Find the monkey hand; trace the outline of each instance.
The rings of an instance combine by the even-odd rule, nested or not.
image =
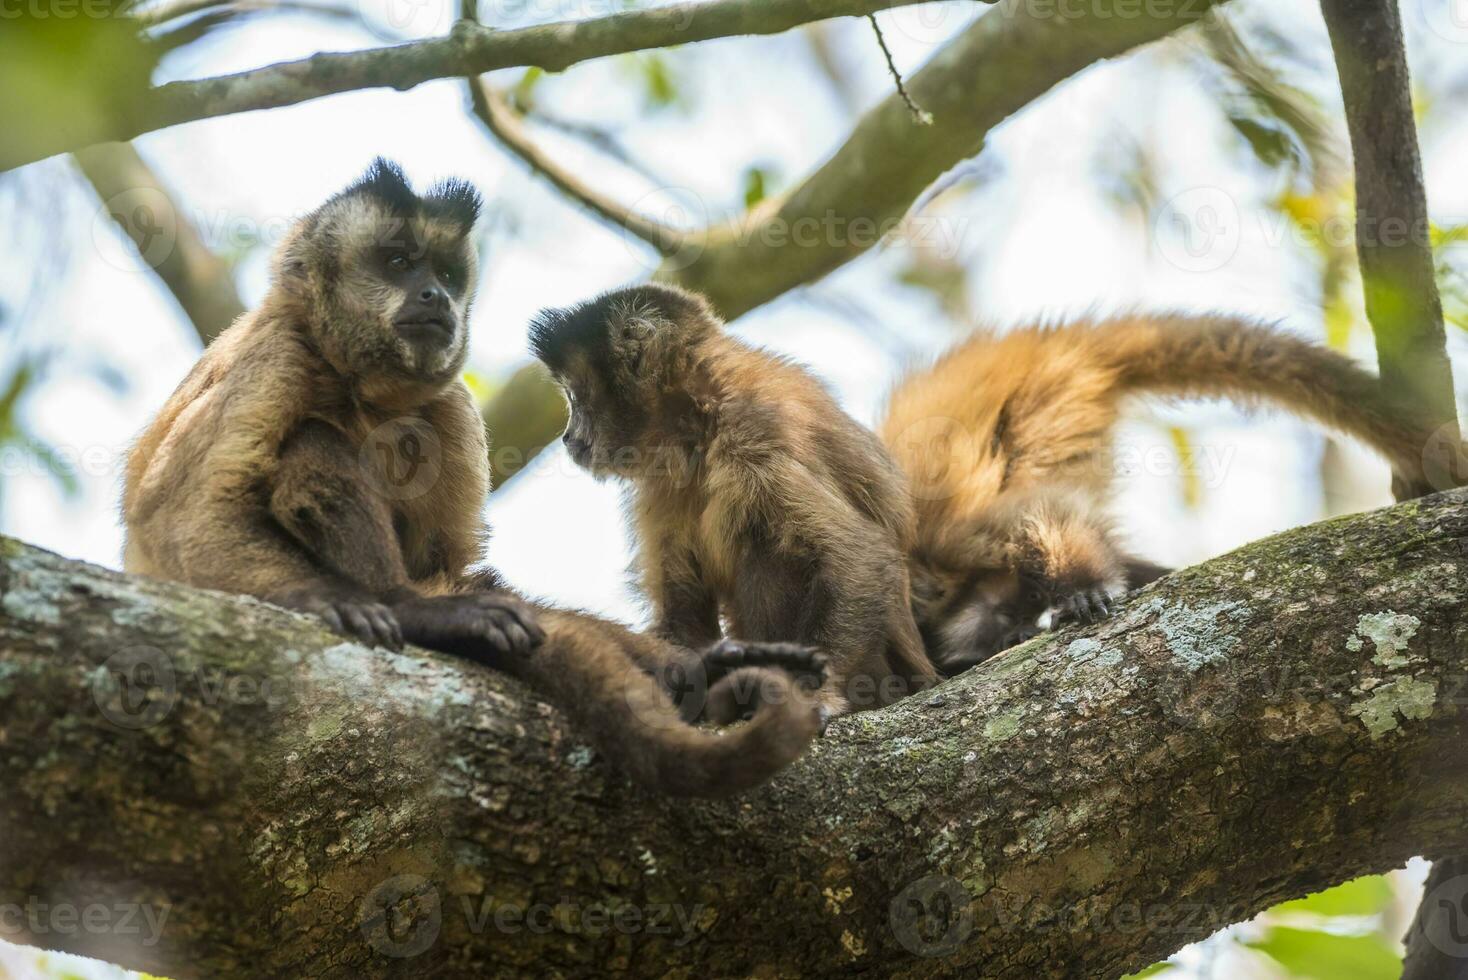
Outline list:
[[[828,658],[814,648],[794,643],[747,642],[725,639],[702,651],[700,657],[706,682],[710,687],[735,670],[747,667],[768,667],[783,670],[798,677],[812,679],[816,688],[824,682]]]
[[[370,644],[396,650],[402,647],[404,638],[400,625],[391,608],[369,596],[341,588],[323,586],[296,590],[271,598],[276,604],[321,618],[332,630]]]
[[[725,725],[751,716],[763,701],[784,695],[794,687],[807,695],[825,684],[828,658],[814,648],[792,643],[722,640],[699,653],[691,672],[701,683],[670,684],[669,688],[684,718],[690,721],[706,720]]]
[[[1071,623],[1091,624],[1109,617],[1113,610],[1112,605],[1113,599],[1107,589],[1101,586],[1086,586],[1060,596],[1049,609],[1051,629]]]
[[[514,595],[504,592],[487,592],[401,599],[393,604],[392,610],[401,625],[405,641],[501,668],[511,666],[510,661],[527,656],[544,640],[545,634],[531,609]]]

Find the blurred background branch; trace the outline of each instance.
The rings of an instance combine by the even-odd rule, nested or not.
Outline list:
[[[74,158],[112,220],[133,242],[143,260],[149,264],[192,323],[202,344],[207,345],[244,310],[229,265],[205,244],[197,227],[130,143],[104,143],[76,151]],[[154,260],[151,249],[156,235],[172,235],[168,246]]]

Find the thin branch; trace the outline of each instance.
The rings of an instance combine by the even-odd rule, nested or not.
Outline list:
[[[906,87],[901,74],[897,67],[875,14],[869,14],[867,18],[874,33],[885,60],[890,75],[894,81],[897,93],[907,107],[915,122],[921,125],[933,125],[933,115],[922,108],[913,100]]]
[[[195,225],[179,207],[170,192],[130,143],[99,144],[79,151],[73,157],[115,223],[131,239],[144,262],[150,266],[187,315],[204,346],[245,310],[228,265],[207,246]]]
[[[1354,160],[1357,216],[1356,236],[1367,311],[1376,343],[1382,384],[1407,406],[1444,427],[1454,443],[1459,430],[1454,390],[1430,240],[1430,226],[1400,17],[1395,0],[1321,0],[1339,77]],[[1399,500],[1431,491],[1431,486],[1393,486]]]
[[[168,83],[153,90],[147,105],[136,117],[99,123],[89,142],[130,139],[143,133],[187,122],[241,112],[287,106],[338,93],[381,87],[407,90],[432,79],[473,76],[504,68],[536,66],[554,72],[591,59],[730,36],[776,34],[813,21],[843,16],[864,16],[877,10],[920,2],[914,0],[706,0],[501,31],[459,19],[448,36],[362,51],[322,53],[303,59],[218,77]],[[56,134],[40,147],[0,153],[0,169],[7,169],[80,145]]]
[[[479,77],[468,81],[474,114],[505,148],[545,178],[560,191],[584,206],[610,225],[625,231],[650,244],[663,256],[673,255],[686,246],[688,236],[685,232],[638,214],[590,185],[559,164],[535,143],[523,121],[498,91],[494,90],[486,79]]]

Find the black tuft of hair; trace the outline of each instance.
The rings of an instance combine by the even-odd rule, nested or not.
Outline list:
[[[603,296],[568,307],[543,309],[532,319],[529,330],[529,345],[532,353],[554,373],[564,369],[573,350],[581,350],[597,363],[602,363],[610,351],[610,341],[607,322],[609,311],[603,302]]]
[[[610,291],[570,307],[542,310],[532,321],[529,332],[531,352],[554,372],[564,369],[572,351],[582,351],[595,363],[603,363],[610,353],[612,322],[630,315],[654,315],[663,320],[676,323],[712,316],[711,308],[701,296],[670,285],[649,283]]]
[[[423,210],[428,216],[452,222],[466,232],[472,228],[481,213],[483,204],[481,194],[469,181],[458,178],[451,178],[435,183],[423,201]]]
[[[402,169],[397,163],[380,156],[375,158],[364,174],[337,195],[337,200],[360,196],[369,197],[383,205],[390,213],[400,216],[410,216],[418,210],[421,202],[409,183]]]

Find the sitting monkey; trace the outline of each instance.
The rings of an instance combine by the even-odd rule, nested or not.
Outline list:
[[[592,617],[526,604],[490,569],[471,570],[487,537],[480,513],[489,488],[487,444],[480,415],[461,377],[477,265],[470,232],[481,206],[477,192],[464,181],[446,181],[420,197],[397,167],[380,159],[357,181],[296,223],[275,254],[271,289],[258,309],[243,316],[212,344],[130,452],[123,499],[127,571],[250,595],[321,617],[332,629],[394,649],[406,641],[475,659],[521,676],[552,699],[639,783],[675,795],[722,795],[755,786],[797,757],[823,724],[819,709],[800,694],[790,670],[820,678],[823,662],[808,649],[782,645],[707,645],[700,654]],[[720,735],[687,724],[702,704],[672,686],[689,682],[713,699],[729,685],[754,682],[771,696],[749,724]]]
[[[819,696],[831,714],[884,706],[936,680],[912,617],[906,556],[914,536],[913,508],[902,475],[874,434],[845,414],[818,380],[794,363],[730,337],[703,298],[670,286],[646,285],[608,293],[575,307],[541,312],[532,328],[532,348],[567,394],[571,416],[563,439],[574,461],[596,474],[630,480],[642,583],[654,607],[657,632],[683,646],[703,646],[721,638],[721,618],[739,640],[786,641],[815,646],[828,656],[828,679]],[[709,711],[721,719],[740,709],[737,701],[714,700]]]

